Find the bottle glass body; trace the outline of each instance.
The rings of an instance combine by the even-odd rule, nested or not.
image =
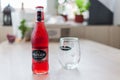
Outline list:
[[[34,74],[41,74],[48,73],[49,66],[48,61],[48,35],[44,24],[43,20],[39,20],[41,21],[36,21],[34,29],[32,33],[31,41],[32,43],[32,70]],[[42,16],[44,15],[42,14],[41,14]]]

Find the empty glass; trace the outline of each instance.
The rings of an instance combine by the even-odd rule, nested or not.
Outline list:
[[[62,66],[66,69],[73,69],[77,68],[78,65],[80,60],[80,45],[79,47],[80,43],[79,45],[79,39],[74,37],[62,37],[64,38],[60,38],[60,44],[59,48],[60,50],[58,54],[59,61]]]

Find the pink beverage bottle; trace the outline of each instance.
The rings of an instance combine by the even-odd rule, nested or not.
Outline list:
[[[48,45],[49,41],[48,43],[49,39],[48,41],[48,36],[45,25],[44,24],[44,14],[43,9],[45,9],[41,6],[37,6],[36,9],[36,21],[34,29],[32,33],[31,39],[32,47],[32,70],[34,74],[43,74],[48,73],[49,68],[48,57]]]

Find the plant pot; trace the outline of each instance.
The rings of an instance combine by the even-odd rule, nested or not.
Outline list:
[[[7,33],[7,38],[9,43],[14,43],[16,38],[14,35],[8,34]]]
[[[68,21],[68,16],[66,15],[61,14],[61,16],[66,20],[64,21]]]
[[[75,22],[80,23],[81,23],[85,20],[84,19],[83,15],[75,15]]]

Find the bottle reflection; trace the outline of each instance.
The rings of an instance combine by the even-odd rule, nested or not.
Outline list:
[[[48,74],[41,74],[43,75],[37,74],[38,75],[34,74],[33,75],[33,80],[48,80],[47,77],[48,79]]]

